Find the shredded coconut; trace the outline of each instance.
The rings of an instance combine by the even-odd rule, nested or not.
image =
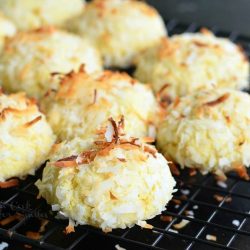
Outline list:
[[[5,242],[1,242],[0,245],[0,250],[5,250],[9,245],[9,244]]]
[[[217,185],[222,188],[226,189],[228,187],[226,183],[222,181],[217,181]]]
[[[118,244],[114,246],[116,247],[115,248],[118,250],[126,250],[126,249],[122,247]]]
[[[240,223],[240,221],[238,220],[233,220],[232,223],[234,226],[239,227]]]
[[[212,241],[217,241],[217,237],[214,235],[207,234],[206,237],[207,240]]]

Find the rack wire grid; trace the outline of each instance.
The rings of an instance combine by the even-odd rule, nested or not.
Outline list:
[[[100,230],[87,226],[78,226],[75,232],[65,236],[63,231],[69,221],[56,219],[54,214],[43,199],[37,200],[38,189],[33,185],[37,179],[41,177],[42,167],[35,176],[30,176],[17,187],[5,190],[0,188],[0,220],[17,213],[22,214],[7,225],[0,224],[0,248],[8,245],[7,249],[25,249],[29,248],[36,249],[72,250],[83,249],[93,250],[100,249],[100,245],[104,249],[116,249],[116,245],[128,249],[146,250],[151,249],[159,250],[166,249],[170,250],[225,249],[231,250],[236,249],[250,249],[250,183],[237,177],[233,174],[229,174],[225,184],[219,182],[211,175],[203,176],[199,174],[191,177],[185,169],[176,179],[178,191],[168,205],[164,215],[171,216],[173,221],[163,221],[159,216],[147,222],[155,227],[151,230],[136,226],[130,229],[118,230],[105,234]],[[246,37],[235,32],[228,33],[219,31],[215,26],[210,29],[217,35],[230,38],[234,42],[241,44],[249,57],[250,50],[250,38]],[[201,28],[195,24],[182,24],[175,20],[168,20],[166,24],[170,35],[185,32],[195,32]],[[27,231],[38,231],[45,218],[47,223],[41,238],[35,239],[28,238]],[[175,226],[181,222],[187,224],[178,231]]]

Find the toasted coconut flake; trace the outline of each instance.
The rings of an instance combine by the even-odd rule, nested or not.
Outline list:
[[[203,26],[200,30],[201,33],[205,35],[211,35],[212,33],[210,30],[204,27]]]
[[[213,101],[212,101],[205,103],[206,106],[210,106],[211,107],[221,103],[228,99],[230,95],[230,93],[225,93],[225,94]]]
[[[4,219],[0,221],[0,224],[1,226],[5,226],[13,222],[14,221],[18,220],[19,221],[20,221],[25,217],[21,214],[17,213],[15,214],[5,218]]]
[[[53,163],[54,166],[63,168],[66,167],[74,167],[78,165],[76,161],[77,157],[78,156],[69,156],[71,157],[64,158],[57,161]]]
[[[207,234],[206,236],[206,240],[213,241],[217,241],[217,237],[214,235]]]
[[[5,108],[0,112],[0,116],[3,121],[6,117],[6,114],[11,113],[17,114],[21,114],[22,112],[22,111],[17,109],[11,108]]]
[[[173,217],[171,216],[165,215],[161,215],[160,218],[161,221],[167,222],[171,222],[173,219]]]
[[[149,137],[146,137],[142,138],[142,141],[145,143],[154,143],[155,142],[155,138]]]
[[[100,128],[102,129],[98,129],[96,132],[97,135],[104,135],[106,131],[106,128]]]
[[[181,222],[177,224],[174,224],[173,227],[178,230],[183,228],[189,223],[191,222],[189,221],[184,219],[182,220],[181,221]]]
[[[158,92],[157,95],[158,98],[161,98],[162,93],[171,85],[168,83],[167,83],[163,85]]]
[[[196,169],[190,169],[189,172],[189,176],[195,176],[197,173]]]
[[[41,237],[40,233],[38,232],[28,231],[27,233],[26,231],[26,236],[31,239],[35,240],[39,240]]]
[[[225,118],[228,124],[232,123],[231,122],[231,117],[229,116],[225,116]]]
[[[44,232],[46,227],[49,222],[49,220],[43,219],[41,221],[41,225],[39,229],[39,233],[43,233]]]
[[[180,172],[177,166],[172,159],[171,159],[167,156],[165,156],[165,157],[168,162],[169,167],[172,174],[178,176],[180,175]]]
[[[109,195],[110,193],[110,199],[113,200],[118,200],[118,199],[110,190]]]
[[[225,200],[226,203],[230,203],[232,200],[232,198],[230,197],[226,197]]]
[[[103,229],[104,234],[105,233],[109,233],[112,232],[112,228],[107,228]]]
[[[119,122],[118,123],[118,130],[119,134],[123,134],[124,132],[125,124],[125,120],[123,114]]]
[[[175,199],[173,197],[172,201],[176,204],[180,205],[181,204],[181,200]]]
[[[115,144],[113,143],[111,143],[111,144],[103,149],[102,149],[98,152],[96,153],[100,156],[104,156],[108,155],[110,151],[114,148],[115,148]]]
[[[157,150],[155,148],[145,145],[144,147],[144,151],[150,153],[152,155],[154,155],[152,156],[156,158],[156,156]]]
[[[98,90],[94,89],[94,93],[93,104],[92,102],[93,106],[97,101],[97,91]]]
[[[2,189],[14,187],[19,185],[19,180],[17,179],[11,179],[9,180],[4,182],[0,182],[0,190],[2,187]]]
[[[183,195],[180,196],[180,199],[183,200],[187,200],[189,198],[187,196],[183,194]]]
[[[117,148],[121,148],[127,150],[134,150],[136,148],[141,147],[139,145],[131,143],[132,142],[126,142],[128,143],[124,143],[116,146]]]
[[[225,198],[225,202],[230,202],[231,201],[231,197],[226,197],[226,198],[222,196],[217,194],[216,193],[213,197],[219,202],[222,202],[224,199]]]
[[[86,151],[77,156],[76,161],[76,162],[78,165],[83,164],[87,164],[94,160],[97,154],[98,153],[94,150],[89,150],[91,151]]]
[[[180,175],[180,172],[178,168],[173,162],[169,162],[169,166],[170,170],[173,175],[178,176]]]
[[[159,103],[162,108],[165,109],[172,103],[172,100],[170,96],[166,94],[163,96],[162,95],[161,101]]]
[[[250,180],[249,176],[246,169],[243,165],[238,165],[240,166],[236,166],[235,169],[234,169],[239,176],[239,177],[248,181]]]
[[[156,96],[156,98],[162,108],[166,108],[172,101],[172,100],[168,94],[166,93],[164,93],[166,89],[171,85],[167,83],[163,85],[157,93]]]
[[[118,160],[122,162],[126,162],[126,159],[124,158],[117,158]]]
[[[67,235],[71,233],[75,232],[75,229],[73,225],[70,224],[65,228],[64,233]]]
[[[113,118],[111,118],[113,117],[109,118],[109,120],[111,123],[113,127],[114,131],[115,144],[116,142],[117,144],[119,137],[119,133],[117,125]]]
[[[175,108],[179,105],[180,101],[180,98],[178,97],[176,97],[173,103],[173,107]]]
[[[153,227],[153,226],[147,223],[146,223],[143,228],[147,229],[151,229],[152,231]]]
[[[201,47],[208,47],[208,44],[200,42],[201,41],[196,41],[194,40],[193,42],[196,46]]]
[[[126,250],[126,249],[122,247],[118,244],[114,246],[116,247],[115,248],[118,250]]]
[[[153,226],[149,224],[145,221],[138,221],[137,224],[139,226],[142,228],[149,229],[153,229]]]
[[[27,244],[25,244],[24,247],[28,249],[32,249],[32,246]]]
[[[64,76],[66,74],[59,72],[53,72],[49,74],[52,76],[52,77],[60,75],[60,76]]]
[[[27,128],[33,125],[38,122],[42,119],[42,116],[39,116],[35,118],[29,122],[28,122],[23,125]]]

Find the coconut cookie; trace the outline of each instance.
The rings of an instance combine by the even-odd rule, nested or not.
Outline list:
[[[68,23],[69,30],[73,31],[90,40],[100,51],[106,67],[118,67],[125,68],[131,66],[133,63],[134,57],[142,50],[159,42],[159,39],[167,34],[163,20],[156,10],[145,3],[139,1],[129,0],[95,0],[86,4],[86,7],[81,15]]]
[[[19,30],[29,30],[39,28],[42,26],[47,25],[63,26],[66,21],[80,14],[84,6],[84,1],[80,0],[0,0],[0,10],[9,18],[13,21]]]
[[[198,168],[202,173],[213,172],[222,176],[224,172],[234,170],[238,171],[241,176],[248,178],[246,174],[244,166],[248,167],[250,163],[250,98],[248,94],[239,91],[227,89],[216,89],[212,90],[197,92],[191,95],[176,100],[171,104],[167,110],[168,113],[165,119],[159,127],[158,136],[158,147],[167,158],[172,160],[177,163],[182,167]]]
[[[212,33],[207,30],[203,29],[200,33],[186,33],[163,39],[159,42],[157,46],[153,46],[141,54],[137,59],[137,68],[134,76],[141,81],[151,83],[155,92],[162,96],[163,98],[172,100],[178,96],[184,96],[192,93],[197,90],[216,88],[224,88],[241,89],[249,87],[249,63],[247,58],[241,48],[227,39],[215,37]]]
[[[79,137],[86,141],[86,146],[92,144],[97,132],[102,130],[106,127],[108,118],[112,117],[116,120],[122,120],[125,116],[125,132],[130,135],[134,134],[139,137],[149,136],[154,137],[154,127],[157,126],[162,115],[162,111],[159,106],[149,86],[140,83],[125,73],[106,71],[99,73],[87,74],[82,67],[78,72],[72,72],[64,76],[57,91],[50,91],[41,103],[41,107],[44,111],[50,124],[60,140],[67,140]]]
[[[84,63],[86,72],[94,72],[102,69],[102,64],[100,56],[97,50],[93,47],[88,42],[77,36],[63,31],[58,30],[52,27],[45,27],[40,29],[32,31],[19,33],[7,41],[2,54],[0,57],[0,84],[2,84],[4,89],[9,92],[24,91],[30,96],[40,98],[51,88],[56,89],[60,78],[56,73],[67,73],[72,70],[77,69]]]
[[[66,229],[67,233],[73,231],[74,222],[83,225],[90,225],[98,227],[107,232],[113,229],[131,227],[137,224],[143,227],[149,226],[145,221],[159,214],[164,210],[167,203],[171,198],[175,182],[170,172],[167,161],[153,146],[146,144],[135,138],[124,137],[116,133],[119,126],[111,117],[110,122],[111,129],[107,128],[89,151],[83,151],[76,155],[69,154],[71,150],[75,153],[75,144],[68,143],[68,150],[65,151],[65,146],[56,149],[65,157],[54,161],[49,162],[44,170],[42,180],[39,180],[36,184],[42,197],[46,199],[48,203],[52,205],[52,210],[59,211],[70,219],[70,224]]]
[[[0,152],[0,158],[1,162],[0,167],[0,182],[6,181],[8,179],[14,177],[19,177],[21,178],[29,174],[34,174],[35,170],[43,163],[46,161],[50,150],[55,140],[55,137],[45,117],[38,109],[38,107],[34,101],[26,98],[24,93],[13,94],[8,96],[1,92],[0,95]]]

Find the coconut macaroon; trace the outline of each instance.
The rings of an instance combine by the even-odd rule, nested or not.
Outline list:
[[[66,73],[77,68],[84,63],[86,72],[94,72],[102,69],[102,65],[99,53],[95,48],[91,46],[88,42],[77,36],[63,31],[58,30],[52,27],[45,27],[37,30],[26,32],[20,32],[6,42],[2,55],[0,57],[0,81],[6,91],[11,92],[20,91],[24,91],[29,95],[33,97],[39,98],[45,94],[51,88],[56,89],[59,81],[58,76],[51,73]]]
[[[62,26],[65,22],[71,18],[80,14],[84,6],[84,1],[80,0],[0,0],[0,10],[9,18],[15,23],[19,30],[29,30],[38,28],[45,25],[49,25]]]
[[[223,172],[234,170],[238,171],[241,176],[248,178],[244,166],[249,166],[250,162],[250,96],[246,93],[235,90],[225,89],[216,89],[212,90],[197,92],[186,97],[178,98],[169,107],[167,116],[164,122],[159,126],[158,136],[158,146],[167,158],[183,166],[200,169],[202,173],[213,172],[218,175],[223,176]]]
[[[110,118],[110,124],[113,128],[111,133],[108,131],[103,131],[102,137],[92,145],[94,147],[75,155],[75,143],[73,143],[73,148],[70,141],[68,146],[73,152],[73,156],[69,150],[64,151],[65,147],[56,149],[65,157],[56,161],[49,162],[44,170],[42,180],[37,181],[36,185],[39,189],[39,195],[46,199],[48,203],[52,205],[52,210],[57,211],[70,219],[70,223],[66,230],[67,233],[72,232],[74,223],[84,225],[88,224],[100,228],[106,232],[116,228],[122,228],[131,227],[137,224],[143,227],[151,227],[145,221],[161,213],[165,208],[166,203],[172,198],[172,194],[175,182],[170,172],[167,161],[154,147],[134,138],[124,137],[115,132],[119,130],[119,124]]]
[[[137,55],[139,51],[155,44],[161,37],[166,36],[166,31],[163,20],[155,9],[142,2],[131,0],[94,0],[87,4],[82,14],[68,23],[69,29],[89,39],[100,51],[104,59],[105,65],[107,67],[118,67],[125,68],[131,65],[135,56]]]
[[[154,129],[162,115],[162,111],[159,106],[154,96],[150,86],[142,84],[138,82],[125,73],[106,71],[99,73],[91,74],[87,74],[81,66],[78,72],[72,72],[64,76],[58,90],[48,92],[46,96],[41,102],[41,108],[46,113],[48,121],[60,140],[67,140],[76,137],[80,137],[86,141],[86,148],[93,143],[97,132],[102,130],[106,127],[108,118],[112,117],[116,120],[123,119],[124,115],[126,125],[125,132],[130,135],[134,135],[141,137],[149,135],[153,137]]]
[[[162,39],[157,46],[154,46],[143,52],[137,59],[137,68],[134,76],[141,81],[151,83],[155,92],[160,92],[165,98],[168,97],[171,101],[177,96],[184,96],[192,93],[196,90],[216,88],[225,88],[240,89],[247,88],[249,83],[249,63],[242,49],[227,39],[215,37],[209,30],[202,29],[200,33],[186,33],[168,38]]]
[[[4,45],[5,38],[7,37],[11,37],[16,33],[16,29],[15,25],[0,12],[0,51],[1,51]]]
[[[0,149],[0,158],[1,162],[0,169],[0,183],[12,177],[23,177],[29,174],[33,174],[36,169],[43,163],[44,163],[53,144],[55,139],[53,132],[46,120],[45,116],[39,111],[35,101],[27,98],[24,93],[13,94],[8,96],[0,92]]]

